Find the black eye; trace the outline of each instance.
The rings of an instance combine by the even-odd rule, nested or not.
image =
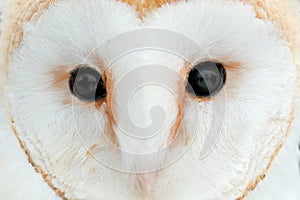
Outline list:
[[[225,69],[222,64],[208,61],[207,62],[203,62],[193,67],[189,74],[187,87],[186,90],[197,97],[209,97],[214,95],[220,91],[224,85],[226,80],[226,73]]]
[[[69,80],[69,86],[72,93],[74,95],[83,101],[87,101],[89,102],[96,101],[105,97],[106,97],[106,90],[102,77],[99,72],[87,66],[82,66],[71,72],[71,76]]]

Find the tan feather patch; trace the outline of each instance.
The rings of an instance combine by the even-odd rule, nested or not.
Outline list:
[[[124,2],[128,3],[130,5],[135,6],[137,11],[138,11],[139,15],[142,16],[147,12],[153,10],[162,6],[162,5],[178,1],[179,0],[121,0]]]

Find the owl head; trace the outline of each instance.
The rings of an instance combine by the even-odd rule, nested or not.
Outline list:
[[[299,6],[292,0],[185,0],[7,0],[4,6],[0,53],[2,84],[13,131],[29,161],[49,186],[63,199],[194,199],[243,199],[265,175],[288,134],[293,118],[293,106],[297,88],[298,43],[299,30],[293,10]]]

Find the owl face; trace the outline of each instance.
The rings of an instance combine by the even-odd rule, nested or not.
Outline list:
[[[201,1],[197,0],[174,2],[146,12],[146,7],[137,11],[132,2],[93,0],[64,0],[60,1],[35,1],[28,10],[38,7],[30,20],[22,24],[22,38],[9,55],[7,87],[9,109],[15,134],[34,167],[59,196],[74,199],[96,199],[107,197],[118,199],[137,199],[149,197],[160,199],[194,199],[198,197],[228,199],[243,197],[270,165],[270,161],[284,141],[291,121],[296,82],[296,68],[292,50],[288,45],[284,32],[276,22],[259,16],[266,12],[259,10],[250,2],[240,2],[228,0]]]

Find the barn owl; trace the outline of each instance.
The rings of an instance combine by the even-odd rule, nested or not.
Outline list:
[[[157,200],[264,199],[300,199],[299,153],[298,144],[300,140],[300,109],[297,96],[299,81],[297,74],[299,67],[299,2],[295,0],[6,0],[3,5],[0,45],[1,103],[0,110],[0,199],[76,199],[97,200],[117,199],[124,200],[153,199]]]

